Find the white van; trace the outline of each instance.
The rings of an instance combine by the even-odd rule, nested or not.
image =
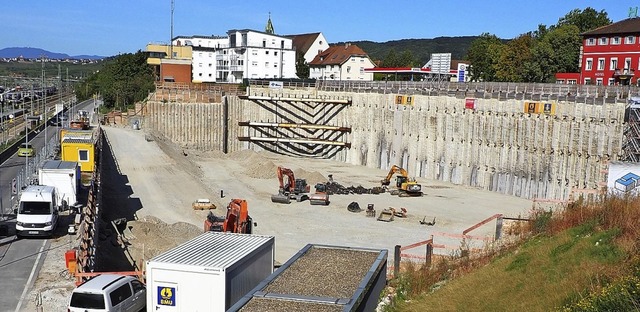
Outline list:
[[[30,185],[22,192],[16,213],[16,236],[20,237],[25,236],[51,236],[55,230],[59,219],[59,210],[57,196],[55,188],[51,186],[34,185]]]
[[[114,274],[101,274],[87,281],[76,288],[72,293],[68,307],[68,311],[75,312],[119,311],[126,312],[132,311],[136,312],[146,310],[146,286],[134,277]]]

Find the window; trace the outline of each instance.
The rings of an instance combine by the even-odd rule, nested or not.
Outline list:
[[[625,44],[635,44],[635,38],[636,40],[635,36],[628,36],[626,37],[625,38]]]
[[[265,67],[269,67],[269,62],[265,62]]]
[[[608,43],[608,38],[606,37],[602,37],[600,38],[599,39],[599,45],[607,45]]]
[[[573,79],[569,79],[567,82],[567,84],[573,85],[577,84],[577,80]]]
[[[256,61],[252,61],[252,66],[258,66],[258,62]]]
[[[586,85],[590,85],[591,83],[591,78],[585,78],[584,80],[584,84]]]
[[[618,62],[617,58],[611,58],[610,63],[610,70],[614,70],[618,68]]]
[[[266,39],[263,39],[262,46],[262,47],[266,47]]]
[[[252,50],[252,55],[257,56],[257,50]]]
[[[199,77],[202,77],[202,73],[199,73]]]
[[[592,70],[593,64],[593,59],[589,58],[587,60],[586,58],[585,70]]]
[[[624,69],[627,70],[631,69],[631,58],[625,58],[625,60]]]
[[[621,38],[617,36],[612,38],[611,39],[611,44],[614,45],[619,45],[621,42]]]
[[[598,61],[598,66],[597,70],[604,70],[605,66],[605,59],[603,58],[599,58]]]
[[[199,52],[198,55],[200,57],[202,57],[202,52]]]
[[[277,56],[278,55],[278,51],[274,51],[274,55]]]
[[[89,151],[87,150],[79,150],[78,153],[78,161],[81,162],[88,162],[89,160]]]
[[[346,68],[346,72],[349,73],[350,73],[351,67],[352,66],[347,66]]]
[[[615,85],[615,78],[610,78],[608,79],[608,83],[607,85],[611,86]]]
[[[136,280],[132,280],[131,283],[133,287],[134,293],[137,293],[146,289],[145,285],[140,282]]]
[[[588,46],[592,46],[596,45],[596,39],[594,38],[588,38],[586,41],[586,45]]]
[[[597,78],[596,81],[596,85],[600,86],[603,85],[603,78]]]
[[[278,67],[278,63],[276,62],[274,62],[274,68],[277,68]]]
[[[122,285],[109,294],[111,301],[111,306],[115,306],[114,307],[124,301],[132,295],[132,291],[130,286],[129,283],[125,283],[127,284]]]
[[[238,60],[237,63],[238,65],[243,66],[244,64],[244,60]]]
[[[267,49],[265,52],[266,55],[269,55],[269,51]]]
[[[198,67],[202,67],[202,63],[200,63],[199,62]]]

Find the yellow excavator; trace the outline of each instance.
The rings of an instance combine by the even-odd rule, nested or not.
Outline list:
[[[405,197],[422,196],[423,194],[421,187],[414,178],[409,178],[408,174],[406,170],[396,165],[393,165],[390,170],[385,179],[381,180],[382,188],[388,188],[391,179],[397,172],[396,181],[396,190],[390,190],[391,195],[397,195],[400,197]]]

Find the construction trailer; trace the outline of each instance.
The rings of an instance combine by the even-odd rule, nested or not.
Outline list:
[[[386,285],[387,257],[388,251],[384,250],[308,244],[275,272],[257,286],[228,310],[231,311],[254,312],[263,311],[375,311],[381,293]]]
[[[65,131],[61,133],[61,157],[63,161],[70,161],[79,163],[82,172],[93,172],[95,160],[96,136],[93,131]]]
[[[147,310],[160,312],[164,311],[181,312],[203,311],[214,312],[227,310],[273,272],[275,252],[275,237],[268,236],[218,232],[206,232],[174,248],[154,257],[146,263],[147,301]]]
[[[66,206],[61,202],[64,201],[67,205],[74,206],[77,202],[77,194],[81,181],[80,167],[77,162],[54,160],[46,160],[39,170],[39,184],[42,185],[52,186],[56,188],[59,202],[56,204],[61,207]]]

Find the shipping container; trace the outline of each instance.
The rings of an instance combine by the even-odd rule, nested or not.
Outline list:
[[[77,195],[81,177],[79,164],[76,162],[72,162],[56,160],[46,160],[39,170],[39,184],[55,187],[58,195],[58,201],[57,205],[64,208],[67,205],[74,206],[77,202]],[[67,204],[65,205],[61,202],[63,201]]]
[[[272,273],[275,254],[275,237],[269,236],[214,232],[206,232],[147,261],[146,266],[147,298],[147,310],[158,312],[168,311],[175,312],[209,311],[210,312],[225,311]]]
[[[231,311],[254,312],[275,311],[375,311],[381,293],[386,285],[387,257],[387,250],[308,244],[275,272],[257,286],[228,310]]]

